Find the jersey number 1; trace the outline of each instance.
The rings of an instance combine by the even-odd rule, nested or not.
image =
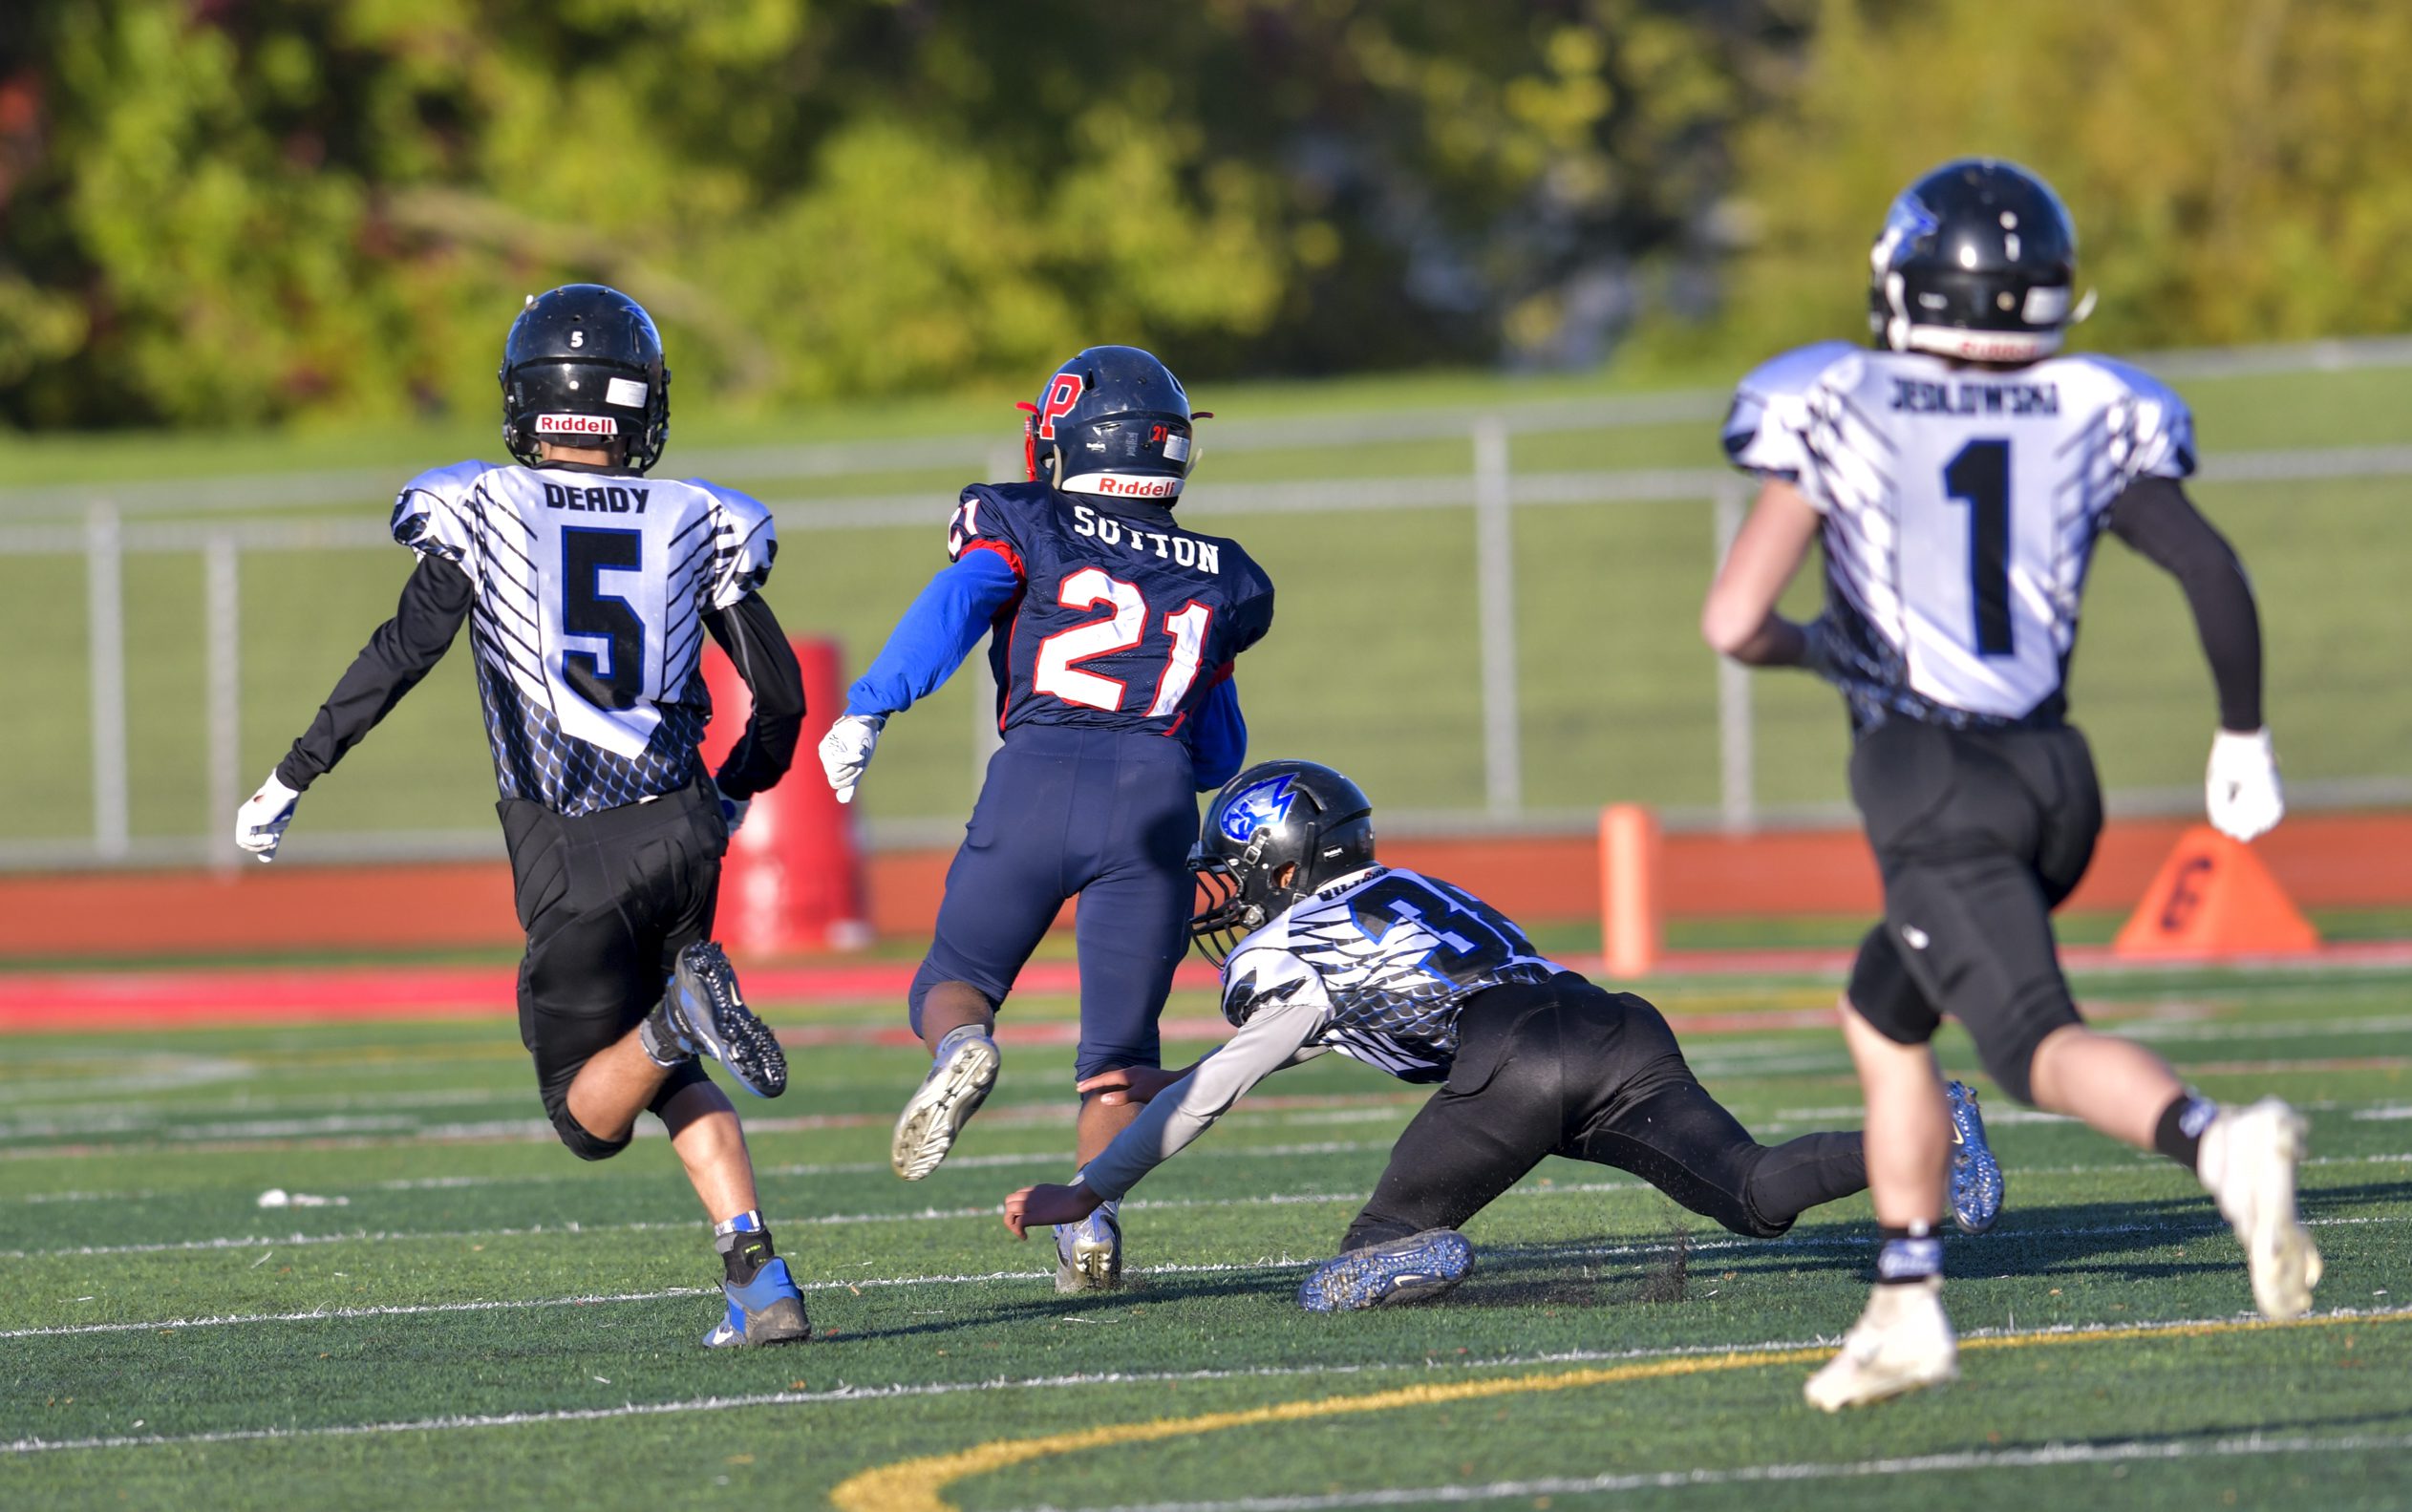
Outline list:
[[[1033,689],[1077,706],[1119,713],[1125,693],[1125,681],[1079,669],[1076,663],[1137,648],[1142,641],[1147,604],[1139,586],[1089,566],[1065,577],[1058,589],[1059,606],[1083,609],[1110,604],[1111,615],[1047,636],[1036,651]],[[1162,629],[1172,641],[1170,654],[1144,716],[1151,718],[1168,716],[1178,706],[1196,677],[1212,614],[1211,607],[1192,601],[1165,616]]]
[[[2007,656],[2014,653],[2009,578],[2010,542],[2010,442],[1996,438],[1970,440],[1944,469],[1947,496],[1972,506],[1969,555],[1974,650],[1984,657]]]

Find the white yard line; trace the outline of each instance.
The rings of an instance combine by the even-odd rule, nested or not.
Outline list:
[[[2253,1434],[2239,1437],[2136,1440],[2108,1443],[2048,1443],[2033,1448],[1957,1452],[1838,1463],[1791,1462],[1721,1469],[1696,1469],[1374,1490],[1302,1496],[1122,1504],[1080,1509],[1084,1512],[1325,1512],[1330,1509],[1410,1504],[1464,1503],[1529,1498],[1811,1481],[2013,1469],[2401,1450],[2412,1449],[2412,1434],[2325,1437]],[[1062,1512],[1051,1503],[1019,1512]]]
[[[21,1453],[377,1436],[608,1420],[776,1406],[799,1406],[983,1393],[1249,1379],[1294,1379],[1405,1372],[1466,1372],[1556,1364],[1593,1364],[1740,1353],[1779,1352],[1832,1344],[1823,1338],[1599,1352],[1584,1351],[1458,1359],[1424,1356],[1405,1361],[1146,1373],[1105,1373],[786,1392],[499,1415],[464,1415],[379,1422],[220,1430],[187,1435],[131,1435],[65,1439],[28,1437],[0,1443],[0,1452]],[[2183,1330],[2231,1319],[2176,1319],[2145,1324],[2096,1324],[2020,1331],[1971,1330],[1961,1337],[2034,1338],[2139,1330]],[[2412,1309],[2341,1309],[2314,1316],[2387,1318]]]
[[[267,1246],[308,1246],[357,1242],[484,1240],[566,1234],[585,1235],[690,1230],[698,1226],[690,1221],[637,1221],[610,1224],[579,1224],[433,1231],[352,1229],[321,1234],[253,1234],[181,1241],[0,1250],[0,1260],[237,1250]],[[1122,1204],[1126,1211],[1169,1211],[1363,1203],[1368,1193],[1351,1191],[1211,1199],[1130,1200]],[[779,1219],[777,1229],[952,1221],[996,1217],[997,1207],[984,1204],[889,1212],[845,1213]],[[1546,1180],[1509,1189],[1506,1198],[1564,1197],[1656,1190],[1639,1180],[1559,1182]],[[2134,1164],[2008,1169],[2010,1180],[2102,1174],[2177,1174],[2141,1157]],[[2359,1157],[2315,1158],[2302,1162],[2306,1167],[2380,1165],[2412,1162],[2412,1155],[2388,1154]],[[2072,1234],[2102,1235],[2135,1231],[2181,1231],[2166,1224],[2063,1230],[2001,1230],[2035,1235]],[[2412,1218],[2306,1218],[2306,1225],[2402,1223]],[[1788,1239],[1737,1243],[1810,1244],[1814,1241]],[[2199,1231],[2214,1232],[2222,1225],[2208,1222]],[[1695,1249],[1717,1246],[1712,1243],[1694,1243]]]

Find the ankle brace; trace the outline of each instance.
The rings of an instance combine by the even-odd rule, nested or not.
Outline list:
[[[1904,1228],[1881,1226],[1876,1267],[1878,1286],[1911,1284],[1942,1276],[1942,1241],[1932,1233],[1932,1225],[1918,1222]]]
[[[2160,1114],[2153,1136],[2153,1149],[2192,1172],[2200,1172],[2201,1138],[2220,1110],[2216,1103],[2190,1089],[2175,1098]]]
[[[758,1210],[749,1210],[715,1225],[715,1247],[724,1261],[724,1269],[730,1283],[740,1286],[748,1284],[776,1254],[771,1236]]]
[[[674,1068],[695,1057],[694,1052],[687,1048],[669,1025],[662,1007],[658,1006],[639,1025],[639,1044],[652,1063],[665,1068]]]

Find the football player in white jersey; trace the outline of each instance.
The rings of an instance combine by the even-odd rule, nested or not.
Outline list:
[[[810,1336],[800,1294],[761,1222],[751,1162],[733,1105],[701,1069],[698,1056],[715,1057],[749,1093],[777,1097],[787,1075],[778,1040],[746,1008],[725,956],[710,940],[721,855],[751,797],[777,782],[791,762],[804,710],[799,668],[778,622],[758,593],[777,549],[771,520],[758,500],[706,482],[648,479],[667,438],[669,375],[653,322],[629,296],[597,285],[571,285],[530,299],[509,330],[502,366],[505,443],[521,466],[466,462],[419,475],[399,493],[392,533],[417,557],[395,615],[376,631],[304,734],[237,817],[237,843],[271,862],[300,797],[432,669],[467,623],[502,800],[498,805],[528,945],[519,978],[520,1022],[546,1113],[566,1146],[584,1160],[604,1160],[626,1148],[642,1111],[661,1119],[714,1225],[729,1306],[704,1342],[715,1347],[796,1341]],[[707,631],[728,651],[753,695],[753,716],[715,777],[704,772],[696,747],[712,710],[697,660]]]
[[[1846,1033],[1867,1096],[1871,1193],[1882,1231],[1874,1296],[1839,1354],[1807,1384],[1809,1401],[1829,1411],[1953,1378],[1956,1346],[1940,1302],[1939,1222],[1953,1132],[1929,1043],[1943,1012],[1961,1020],[2003,1090],[2195,1171],[2243,1242],[2257,1306],[2273,1319],[2306,1311],[2321,1263],[2295,1210],[2304,1122],[2276,1099],[2226,1108],[2188,1089],[2154,1052],[2084,1026],[2059,966],[2049,915],[2082,877],[2102,821],[2101,798],[2087,742],[2065,719],[2064,684],[2089,557],[2105,530],[2175,576],[2187,595],[2219,694],[2206,800],[2212,824],[2245,841],[2278,822],[2282,797],[2261,709],[2261,639],[2252,589],[2234,554],[2180,486],[2194,465],[2190,415],[2177,395],[2133,367],[2059,351],[2072,316],[2076,233],[2054,191],[2015,164],[1973,159],[1940,166],[1895,199],[1871,253],[1872,351],[1828,342],[1780,356],[1742,380],[1724,432],[1729,456],[1762,480],[1759,499],[1707,596],[1702,633],[1718,651],[1751,665],[1805,667],[1842,689],[1855,732],[1849,781],[1885,883],[1885,919],[1865,939],[1843,1002]],[[1775,612],[1813,541],[1824,546],[1825,610],[1804,626]]]
[[[1756,1238],[1781,1236],[1804,1210],[1863,1190],[1867,1168],[1858,1133],[1819,1133],[1762,1147],[1696,1079],[1663,1016],[1637,995],[1609,992],[1543,956],[1510,920],[1450,883],[1377,862],[1370,802],[1357,785],[1329,767],[1282,759],[1236,776],[1210,805],[1191,868],[1218,903],[1190,922],[1198,945],[1224,971],[1223,1009],[1238,1034],[1190,1069],[1120,1069],[1083,1080],[1081,1090],[1149,1106],[1068,1184],[1029,1187],[1008,1198],[1004,1221],[1018,1238],[1029,1225],[1077,1222],[1188,1145],[1264,1076],[1332,1050],[1409,1081],[1441,1085],[1402,1134],[1371,1200],[1350,1226],[1338,1256],[1307,1277],[1298,1299],[1311,1311],[1355,1310],[1433,1296],[1464,1278],[1473,1257],[1458,1227],[1553,1154],[1627,1170],[1732,1231]],[[1971,1105],[1969,1156],[1956,1166],[1953,1191],[1970,1229],[1988,1227],[1998,1213],[2001,1184]]]

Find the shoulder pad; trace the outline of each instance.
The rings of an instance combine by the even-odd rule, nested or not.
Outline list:
[[[778,551],[775,524],[767,507],[748,494],[697,478],[683,481],[708,498],[715,536],[715,561],[711,578],[710,603],[714,608],[728,608],[760,587],[767,579]]]
[[[422,555],[438,556],[459,564],[468,549],[475,531],[467,516],[471,492],[485,474],[494,470],[492,464],[471,460],[425,471],[406,482],[397,495],[389,526],[395,542]]]
[[[1845,360],[1860,355],[1860,349],[1844,341],[1828,341],[1792,350],[1767,361],[1747,374],[1738,385],[1723,427],[1723,442],[1730,460],[1745,471],[1798,479],[1804,463],[1799,434],[1804,421],[1806,395],[1822,377]]]
[[[2191,409],[2176,392],[2142,369],[2109,357],[2086,354],[2063,359],[2102,374],[2113,388],[2108,399],[2109,422],[2115,439],[2124,445],[2123,464],[2130,479],[2151,476],[2179,479],[2191,476],[2197,463]]]
[[[1052,490],[1043,483],[972,484],[964,488],[948,529],[947,553],[950,561],[958,560],[964,551],[977,548],[996,551],[1013,566],[1017,576],[1027,577],[1025,564],[1033,540],[1053,515]]]

